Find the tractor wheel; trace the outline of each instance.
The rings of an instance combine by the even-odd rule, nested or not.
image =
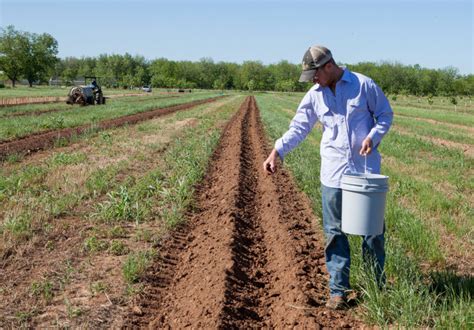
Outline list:
[[[105,102],[104,98],[102,94],[99,94],[97,97],[97,104],[100,105],[104,104]]]

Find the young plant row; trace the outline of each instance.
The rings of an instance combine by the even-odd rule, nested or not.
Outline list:
[[[426,96],[422,97],[410,95],[410,96],[391,94],[393,95],[387,95],[393,105],[413,109],[427,109],[431,111],[440,111],[448,113],[453,112],[472,114],[474,111],[474,105],[472,97],[466,96],[458,96],[440,97]]]
[[[432,165],[424,163],[433,171],[445,166],[460,173],[465,169],[466,161],[461,153],[454,151],[446,155],[445,148],[441,148],[415,138],[409,139],[390,132],[382,143],[381,154],[396,157],[393,165],[382,165],[382,172],[390,176],[390,191],[387,197],[386,222],[387,226],[386,241],[387,262],[385,271],[389,280],[386,289],[380,290],[367,272],[362,261],[359,237],[350,238],[353,261],[351,280],[357,290],[362,293],[360,313],[368,323],[381,326],[394,325],[411,327],[416,326],[440,326],[465,325],[469,320],[469,310],[472,306],[471,297],[473,282],[471,278],[449,272],[441,267],[445,259],[442,242],[445,238],[427,221],[426,216],[439,217],[432,209],[436,202],[444,201],[436,210],[444,212],[445,221],[452,223],[457,221],[447,216],[454,210],[467,220],[460,224],[456,223],[457,228],[465,228],[458,233],[464,237],[465,229],[469,224],[469,212],[465,205],[469,203],[467,199],[459,200],[463,190],[456,197],[444,199],[442,194],[433,194],[432,185],[411,175],[397,172],[397,165],[404,166],[406,161],[422,161],[414,155],[419,154],[421,148],[425,151],[424,155],[431,154],[444,157]],[[292,173],[298,185],[312,199],[314,212],[321,218],[321,200],[319,174],[320,169],[319,143],[321,136],[321,129],[315,128],[305,141],[285,158],[285,165]],[[269,95],[259,95],[257,99],[265,127],[272,142],[287,130],[291,115],[287,110],[289,103]],[[467,183],[457,174],[450,178],[455,186],[470,186],[460,189],[472,189],[472,183]],[[293,109],[295,110],[299,102],[293,102]],[[435,195],[435,202],[429,200]]]

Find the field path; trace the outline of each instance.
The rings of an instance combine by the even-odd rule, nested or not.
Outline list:
[[[144,279],[145,291],[130,312],[126,326],[134,326],[160,328],[239,328],[296,327],[307,328],[332,327],[352,327],[360,325],[348,312],[336,312],[327,310],[324,306],[327,295],[327,279],[324,263],[324,242],[307,199],[297,191],[290,176],[284,171],[280,171],[271,177],[262,171],[261,165],[268,152],[258,109],[254,97],[248,97],[225,129],[219,146],[213,157],[204,182],[198,191],[197,208],[190,217],[188,223],[179,229],[160,247],[161,261],[155,264]]]

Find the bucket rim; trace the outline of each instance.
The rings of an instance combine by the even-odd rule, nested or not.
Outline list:
[[[366,179],[389,179],[389,176],[381,174],[373,173],[345,173],[342,175],[342,179],[346,178],[351,179],[349,178]]]

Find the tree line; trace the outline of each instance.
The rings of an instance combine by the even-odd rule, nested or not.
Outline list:
[[[141,56],[133,56],[127,53],[123,55],[115,54],[103,54],[96,57],[68,57],[63,59],[57,58],[58,46],[57,41],[47,33],[39,35],[15,30],[12,25],[0,31],[0,70],[14,84],[20,78],[27,79],[31,87],[34,82],[46,83],[51,79],[59,79],[65,84],[72,84],[76,79],[86,76],[98,76],[101,84],[106,87],[127,88],[148,85],[160,88],[181,88],[220,89],[288,91],[305,91],[310,87],[311,83],[298,83],[301,67],[284,60],[274,64],[265,65],[259,61],[246,61],[241,64],[226,62],[215,62],[209,58],[204,58],[199,61],[175,61],[164,58],[149,60]],[[352,70],[367,75],[374,79],[387,94],[434,95],[474,95],[474,75],[460,75],[456,68],[432,69],[423,68],[418,65],[411,66],[388,62],[376,63],[367,62],[344,65]]]

